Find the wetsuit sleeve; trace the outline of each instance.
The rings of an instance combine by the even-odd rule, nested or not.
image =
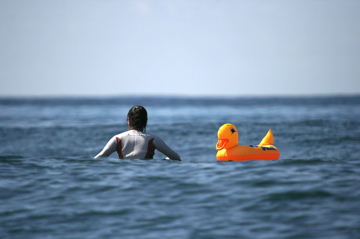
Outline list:
[[[165,155],[169,158],[173,160],[175,160],[182,161],[179,155],[168,146],[167,145],[161,138],[157,137],[156,137],[154,141],[154,145],[156,149]]]
[[[95,159],[101,157],[107,157],[111,155],[112,153],[116,151],[117,147],[117,141],[115,136],[111,138],[100,153],[94,157]]]

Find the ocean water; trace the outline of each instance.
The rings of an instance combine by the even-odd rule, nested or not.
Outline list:
[[[97,98],[0,98],[0,238],[180,238],[360,238],[360,96],[336,96],[332,97],[216,98],[129,97]],[[147,108],[149,116],[147,131],[157,134],[182,157],[183,162],[167,161],[157,152],[154,160],[119,160],[115,154],[105,159],[92,159],[113,135],[127,130],[126,115],[129,109],[139,103]],[[219,162],[215,159],[218,128],[225,123],[231,123],[237,126],[240,136],[240,144],[257,144],[271,127],[275,137],[275,144],[281,151],[281,159],[274,161]]]

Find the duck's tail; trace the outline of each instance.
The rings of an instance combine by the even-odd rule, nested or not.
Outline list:
[[[261,146],[262,145],[274,145],[274,137],[271,129],[269,129],[267,133],[260,143],[259,145]]]

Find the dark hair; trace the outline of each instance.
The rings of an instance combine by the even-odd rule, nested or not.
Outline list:
[[[146,109],[142,106],[138,105],[134,106],[129,110],[127,117],[128,122],[129,120],[129,125],[130,129],[132,129],[140,131],[145,131],[146,129],[147,122],[148,118],[147,117],[147,113]]]

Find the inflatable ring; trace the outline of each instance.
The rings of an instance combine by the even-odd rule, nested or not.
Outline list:
[[[259,145],[238,145],[238,132],[235,126],[231,124],[225,124],[219,128],[218,133],[218,141],[216,145],[216,150],[218,151],[216,155],[217,160],[222,161],[236,161],[259,160],[275,160],[279,159],[280,155],[280,151],[274,146],[274,138],[271,128],[266,135],[262,140]]]

